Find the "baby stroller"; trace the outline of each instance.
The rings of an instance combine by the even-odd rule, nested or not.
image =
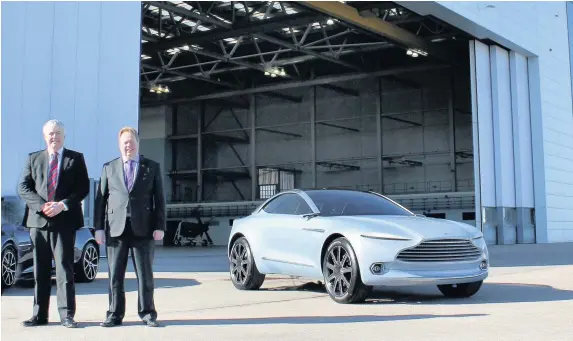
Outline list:
[[[173,242],[175,246],[187,246],[185,245],[193,246],[197,246],[197,238],[200,238],[202,246],[212,246],[213,242],[208,233],[210,222],[215,218],[213,218],[205,223],[201,221],[200,217],[197,217],[197,223],[190,222],[186,221],[180,221],[174,236]]]

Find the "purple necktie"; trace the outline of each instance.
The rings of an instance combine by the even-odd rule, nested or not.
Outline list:
[[[134,179],[133,178],[133,160],[128,160],[127,162],[128,164],[126,176],[126,182],[128,190],[129,191],[131,191],[133,186]]]

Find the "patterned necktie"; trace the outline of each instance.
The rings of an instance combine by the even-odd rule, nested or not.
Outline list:
[[[53,157],[50,163],[50,168],[48,176],[48,201],[53,201],[54,199],[56,188],[57,181],[58,165],[58,152],[54,153]]]
[[[134,179],[133,178],[133,160],[128,160],[128,164],[126,176],[127,179],[126,179],[128,191],[131,191],[133,186]]]

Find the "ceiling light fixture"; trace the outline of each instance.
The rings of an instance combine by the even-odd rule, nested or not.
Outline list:
[[[170,89],[166,86],[159,85],[155,85],[150,88],[150,92],[159,94],[164,93],[169,93],[170,91]]]
[[[427,56],[427,52],[421,50],[415,49],[408,49],[406,52],[406,54],[414,58],[418,57],[419,55],[426,56]]]
[[[272,67],[265,69],[265,73],[264,71],[265,76],[269,76],[273,78],[277,77],[278,76],[283,76],[283,77],[287,75],[285,70],[281,67]]]

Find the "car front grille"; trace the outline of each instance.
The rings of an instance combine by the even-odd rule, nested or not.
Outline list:
[[[481,256],[481,251],[472,243],[468,240],[460,239],[441,239],[437,240],[431,240],[425,241],[415,247],[403,250],[398,254],[397,259],[398,260],[409,262],[441,262],[464,261],[469,261],[477,259]]]

